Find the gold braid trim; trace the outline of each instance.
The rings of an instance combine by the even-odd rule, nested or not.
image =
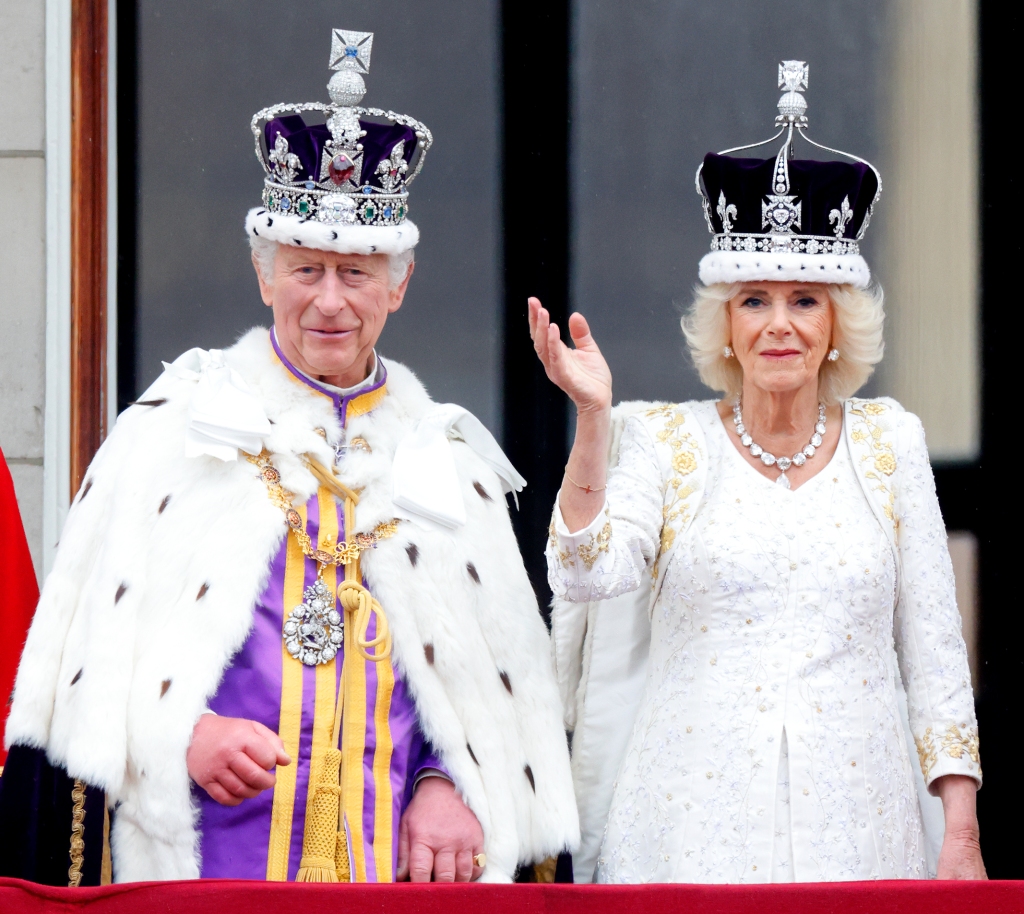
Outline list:
[[[591,533],[589,544],[580,544],[576,550],[579,557],[589,572],[592,568],[601,552],[608,552],[612,530],[610,522],[606,522],[597,536]]]
[[[980,747],[978,731],[976,727],[965,727],[963,731],[955,724],[950,724],[936,746],[936,740],[931,727],[927,728],[921,738],[914,737],[923,773],[927,776],[938,761],[939,754],[944,753],[948,758],[961,759],[966,755],[975,763],[980,765]]]
[[[104,797],[103,849],[101,863],[101,885],[108,885],[113,882],[112,873],[112,859],[110,843],[110,817],[109,808]]]
[[[682,529],[690,519],[692,508],[689,498],[697,491],[697,486],[683,479],[698,469],[699,444],[692,434],[684,429],[685,415],[676,405],[667,405],[649,410],[644,414],[648,418],[662,417],[665,426],[656,435],[657,441],[668,446],[672,453],[671,467],[674,474],[667,480],[664,493],[663,520],[660,547],[652,572],[652,587],[656,586],[661,558],[673,547],[677,529]]]
[[[72,824],[70,844],[70,855],[71,863],[68,873],[68,886],[76,888],[81,885],[85,848],[84,835],[85,797],[86,787],[83,781],[76,779],[72,792],[73,809],[72,814]]]
[[[860,455],[861,471],[872,487],[883,494],[885,501],[883,509],[886,516],[892,523],[897,533],[900,521],[895,512],[895,494],[889,479],[897,470],[897,461],[892,444],[883,439],[884,431],[877,417],[886,413],[889,409],[884,403],[857,401],[858,405],[852,406],[849,411],[852,416],[850,439],[863,450]]]

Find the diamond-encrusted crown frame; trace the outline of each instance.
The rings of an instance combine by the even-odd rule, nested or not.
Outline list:
[[[333,29],[329,66],[335,72],[327,86],[331,103],[280,104],[262,109],[253,116],[251,123],[257,157],[266,172],[262,203],[267,213],[298,217],[302,222],[315,221],[331,227],[402,225],[408,216],[408,187],[421,170],[433,137],[426,126],[413,118],[387,110],[358,105],[366,91],[362,75],[369,72],[373,33]],[[278,131],[272,147],[265,127],[277,118],[308,112],[322,113],[329,134],[316,167],[315,181],[310,174],[297,181],[302,168],[299,156],[290,148],[288,138]],[[406,141],[398,141],[376,166],[372,175],[363,176],[365,130],[360,118],[411,129],[415,138],[414,148],[408,150]]]
[[[701,263],[701,280],[724,281],[731,279],[807,278],[810,274],[806,257],[830,256],[829,265],[816,264],[817,272],[827,272],[829,281],[849,281],[842,269],[853,269],[855,285],[865,285],[870,274],[860,254],[860,244],[882,191],[881,175],[876,167],[860,157],[819,144],[808,136],[807,101],[802,93],[808,89],[809,68],[806,62],[789,60],[779,63],[778,86],[784,91],[778,102],[777,132],[765,141],[724,150],[716,155],[725,156],[774,143],[785,134],[785,138],[776,156],[769,187],[764,188],[760,212],[761,232],[737,232],[732,229],[738,215],[737,205],[729,200],[723,189],[713,201],[702,182],[703,163],[698,167],[695,178],[696,191],[701,195],[704,214],[711,236],[711,253]],[[877,188],[857,227],[848,195],[828,213],[831,235],[811,233],[801,197],[791,188],[790,171],[794,140],[797,135],[816,148],[867,167],[876,176]],[[736,252],[742,256],[723,259],[716,252]],[[719,232],[713,223],[712,212],[716,214],[721,225]],[[801,255],[799,260],[786,259],[786,255]],[[748,226],[752,215],[747,213]]]

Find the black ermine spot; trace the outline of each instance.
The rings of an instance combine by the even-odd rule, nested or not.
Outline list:
[[[501,680],[504,686],[510,695],[514,694],[511,684],[510,679],[507,673],[503,671],[500,671],[499,674]]]
[[[196,600],[197,601],[203,598],[210,589],[209,583],[204,583],[200,588],[197,595]]]
[[[167,403],[167,398],[157,398],[159,399],[147,400],[133,401],[128,405],[136,405],[150,407],[157,407]]]
[[[168,505],[171,499],[171,495],[167,494],[162,500],[158,509],[158,514],[162,514]]]
[[[79,498],[80,503],[86,496],[90,490],[94,482],[90,479],[87,480],[82,488]]]
[[[466,747],[468,752],[473,762],[478,766],[480,764],[472,749],[471,745],[467,742]]]
[[[419,552],[418,547],[414,544],[410,544],[405,548],[413,567],[417,566]]]
[[[165,696],[171,685],[172,679],[166,679],[161,683],[161,687],[160,696],[162,699]]]
[[[432,643],[428,643],[424,645],[424,654],[426,659],[429,664],[433,665],[435,660],[434,651],[434,647]]]
[[[115,599],[115,605],[119,602],[128,588],[126,583],[121,583],[118,588],[116,592]]]
[[[487,501],[492,501],[492,498],[482,484],[478,481],[474,481],[473,486],[475,490],[480,496],[482,498]]]
[[[472,579],[478,584],[480,583],[480,577],[478,572],[475,566],[472,562],[468,562],[466,566],[467,571]]]
[[[534,776],[531,767],[527,764],[524,768],[524,772],[527,778],[534,793],[536,793],[536,789]]]
[[[81,678],[84,672],[84,668],[78,671],[73,678],[70,683],[73,687]]]

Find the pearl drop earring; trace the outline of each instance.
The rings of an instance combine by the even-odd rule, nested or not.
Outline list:
[[[732,358],[734,353],[730,345],[726,345],[723,349],[723,356],[727,359]]]
[[[833,362],[838,360],[840,354],[838,348],[832,348],[828,353],[827,357],[828,361]]]

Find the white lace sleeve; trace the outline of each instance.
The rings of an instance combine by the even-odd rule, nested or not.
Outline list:
[[[609,598],[638,589],[657,555],[662,525],[663,483],[654,444],[645,425],[635,417],[626,421],[620,445],[618,465],[610,471],[604,509],[588,527],[571,535],[563,520],[557,499],[546,552],[549,584],[555,596],[577,603]]]
[[[894,622],[897,655],[908,698],[909,718],[927,785],[946,774],[961,774],[981,781],[978,732],[966,647],[961,632],[961,621],[956,602],[953,570],[921,423],[917,417],[906,413],[906,445],[899,457],[903,461],[898,536],[901,564],[901,584]]]

